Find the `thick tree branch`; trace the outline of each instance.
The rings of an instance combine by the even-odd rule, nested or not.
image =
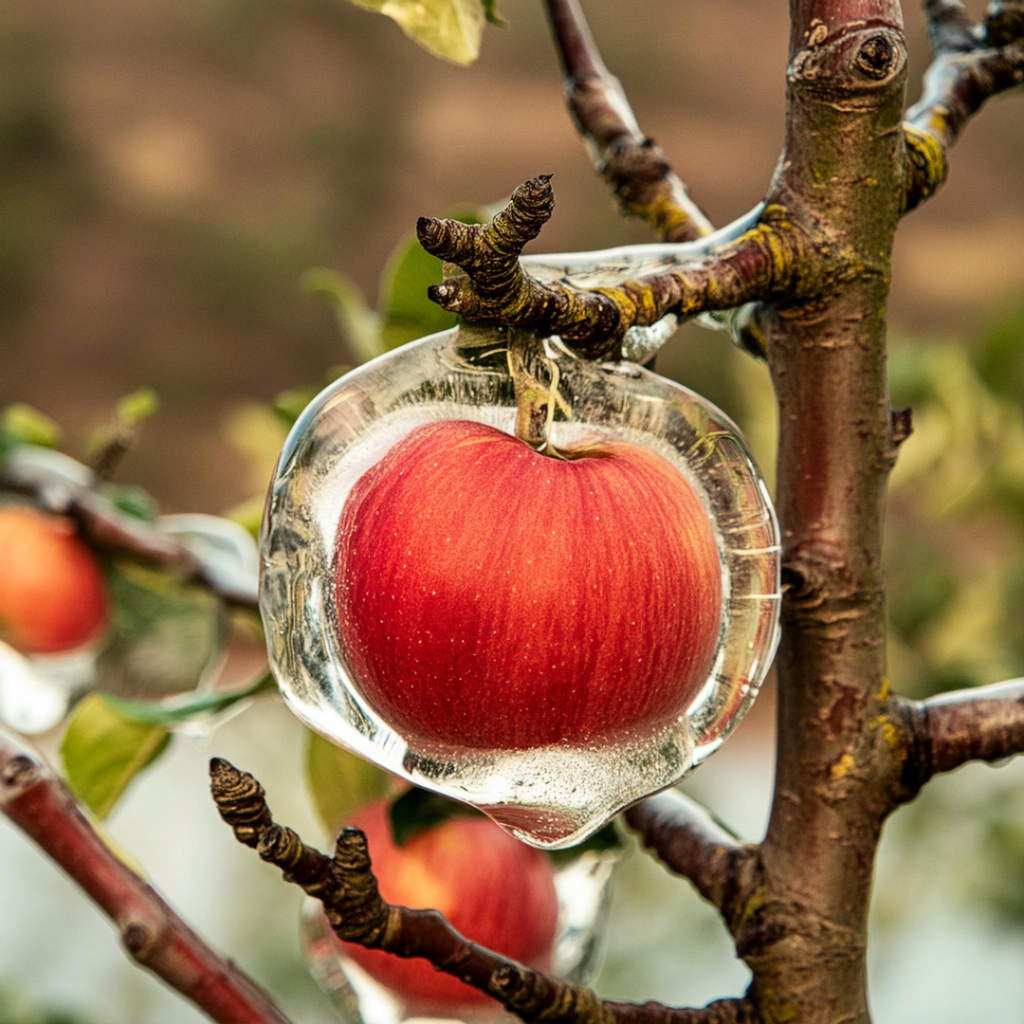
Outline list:
[[[705,311],[722,310],[782,295],[793,300],[805,289],[823,287],[825,283],[806,271],[813,250],[812,239],[779,208],[767,208],[754,228],[693,264],[609,287],[582,290],[560,282],[543,283],[527,274],[518,258],[525,243],[536,237],[555,205],[549,176],[537,177],[516,189],[508,206],[487,225],[468,225],[455,221],[421,218],[417,225],[420,242],[426,250],[465,271],[430,289],[430,298],[469,321],[488,320],[561,336],[565,342],[592,359],[614,355],[624,333],[633,326],[650,326],[669,314],[686,317]]]
[[[991,4],[984,24],[973,26],[962,4],[953,0],[925,0],[935,59],[926,74],[922,99],[907,113],[904,125],[906,152],[903,209],[908,212],[936,192],[947,176],[950,150],[971,116],[977,112],[987,99],[1024,81],[1024,3],[1017,1]]]
[[[722,912],[728,921],[732,916],[735,902],[742,886],[740,876],[749,852],[703,807],[674,789],[647,799],[631,808],[625,814],[626,821],[639,835],[643,844],[672,871],[689,879],[700,894]]]
[[[906,755],[901,774],[901,803],[912,799],[927,782],[936,775],[954,770],[971,761],[998,762],[1024,752],[1024,677],[997,684],[947,693],[920,702],[892,697],[893,720],[900,723]]]
[[[126,950],[140,965],[150,970],[220,1024],[289,1024],[287,1019],[266,995],[236,967],[213,950],[175,914],[169,905],[107,846],[85,818],[68,789],[33,752],[4,730],[0,730],[0,811],[61,866],[118,927]]]
[[[332,858],[306,846],[295,832],[273,822],[260,783],[220,758],[211,760],[211,790],[222,818],[232,827],[239,841],[255,849],[261,858],[281,869],[286,880],[298,885],[323,904],[327,920],[340,939],[406,957],[424,957],[437,968],[492,996],[525,1021],[544,1021],[553,1024],[746,1024],[752,1021],[744,1000],[725,1000],[700,1010],[676,1010],[654,1003],[641,1005],[600,1001],[590,990],[534,971],[465,939],[435,910],[414,910],[386,903],[379,894],[363,832],[350,827],[340,831]]]
[[[691,199],[684,185],[672,170],[661,148],[641,131],[619,81],[608,72],[597,49],[577,0],[545,0],[552,31],[558,47],[565,76],[566,100],[577,127],[592,152],[596,168],[612,188],[624,213],[646,220],[665,241],[682,242],[695,239],[712,232],[712,224]]]
[[[26,496],[42,511],[73,518],[89,542],[98,550],[114,555],[125,555],[145,564],[173,572],[186,582],[199,584],[214,593],[228,605],[253,609],[258,605],[257,578],[227,572],[221,564],[205,560],[157,527],[121,512],[98,492],[101,481],[87,468],[64,456],[58,456],[59,464],[46,457],[55,453],[40,452],[43,458],[27,456],[28,449],[20,449],[0,463],[0,488]],[[66,467],[74,468],[74,473],[65,471]]]

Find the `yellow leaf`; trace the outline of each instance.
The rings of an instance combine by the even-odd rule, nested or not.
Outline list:
[[[480,0],[353,0],[356,5],[382,14],[393,19],[407,35],[434,55],[460,65],[469,65],[478,58],[485,17],[484,7]]]

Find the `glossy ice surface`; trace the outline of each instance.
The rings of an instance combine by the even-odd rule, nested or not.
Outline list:
[[[560,450],[594,434],[651,450],[677,470],[708,508],[720,559],[722,604],[721,628],[706,679],[684,709],[673,709],[656,721],[583,740],[528,746],[461,744],[411,735],[379,711],[358,684],[353,658],[340,628],[332,568],[343,511],[353,486],[417,427],[444,420],[469,420],[512,434],[516,407],[507,362],[508,337],[505,331],[458,328],[409,344],[354,371],[323,392],[302,415],[285,445],[269,496],[262,538],[261,604],[272,667],[289,705],[312,729],[418,785],[476,805],[524,841],[551,849],[579,842],[630,803],[674,783],[717,748],[751,703],[770,663],[777,640],[779,549],[776,523],[764,486],[736,428],[721,412],[695,394],[630,362],[597,365],[577,358],[555,338],[544,341],[548,370],[560,396],[548,438]]]

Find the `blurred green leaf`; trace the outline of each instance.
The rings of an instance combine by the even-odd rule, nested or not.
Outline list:
[[[356,5],[368,10],[375,11],[393,19],[407,35],[434,55],[457,64],[466,65],[473,63],[478,57],[485,16],[484,4],[479,0],[352,0]]]
[[[485,17],[488,23],[501,27],[505,26],[508,22],[498,13],[496,0],[481,0],[484,11]]]
[[[625,846],[622,837],[614,822],[610,822],[581,843],[567,849],[562,850],[548,851],[548,855],[557,866],[562,866],[570,863],[582,854],[589,852],[601,853],[612,850],[620,850]]]
[[[232,521],[237,523],[247,530],[254,538],[258,538],[266,499],[260,495],[247,500],[232,508],[226,513],[226,517]]]
[[[61,428],[50,418],[27,403],[14,403],[5,407],[0,415],[0,429],[9,441],[51,448],[57,447],[61,438]]]
[[[97,657],[96,669],[101,689],[126,697],[157,697],[194,690],[222,651],[226,628],[224,613],[218,600],[203,588],[184,584],[167,574],[123,561],[114,565],[107,579],[113,612],[104,647]]]
[[[401,847],[416,835],[441,824],[452,817],[460,816],[481,817],[482,813],[471,807],[416,787],[411,787],[393,802],[389,811],[390,824],[396,845]]]
[[[159,726],[129,720],[122,715],[103,697],[93,694],[80,701],[70,718],[60,748],[65,774],[72,791],[98,818],[103,819],[108,815],[132,779],[166,749],[170,739],[168,730]]]
[[[380,343],[379,323],[376,313],[370,310],[363,294],[356,283],[346,275],[326,268],[313,268],[305,273],[300,280],[300,286],[305,293],[324,299],[335,314],[339,327],[353,354],[360,362],[372,359],[384,351]]]
[[[217,692],[198,695],[188,695],[159,702],[126,700],[109,696],[104,698],[108,705],[129,721],[151,725],[158,725],[169,728],[189,721],[201,715],[219,713],[244,700],[276,688],[273,678],[269,671],[264,673],[250,685],[239,690]]]
[[[157,517],[159,509],[153,498],[142,488],[132,485],[109,486],[103,489],[103,497],[119,510],[127,515],[145,522],[153,522]]]
[[[387,774],[368,762],[324,739],[315,733],[309,730],[306,759],[306,784],[318,817],[328,834],[333,836],[345,822],[361,807],[387,794],[391,788],[391,779]]]
[[[134,426],[153,415],[159,409],[159,397],[153,388],[145,387],[121,398],[118,402],[116,408],[116,414],[118,419],[127,426]]]
[[[414,233],[410,233],[402,238],[393,251],[382,273],[380,283],[380,314],[382,347],[388,351],[417,338],[453,327],[457,321],[455,315],[444,310],[428,298],[427,291],[430,286],[442,283],[443,261],[425,252]],[[446,216],[470,225],[481,223],[480,211],[470,208],[459,208]]]

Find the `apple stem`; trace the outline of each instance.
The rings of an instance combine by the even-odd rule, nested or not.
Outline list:
[[[568,419],[573,411],[559,391],[560,372],[557,363],[544,353],[541,339],[529,332],[511,331],[507,353],[509,370],[513,380],[516,405],[515,436],[540,452],[557,457],[562,456],[550,441],[550,430],[557,409],[561,409]],[[544,384],[542,377],[546,375],[548,383]]]

